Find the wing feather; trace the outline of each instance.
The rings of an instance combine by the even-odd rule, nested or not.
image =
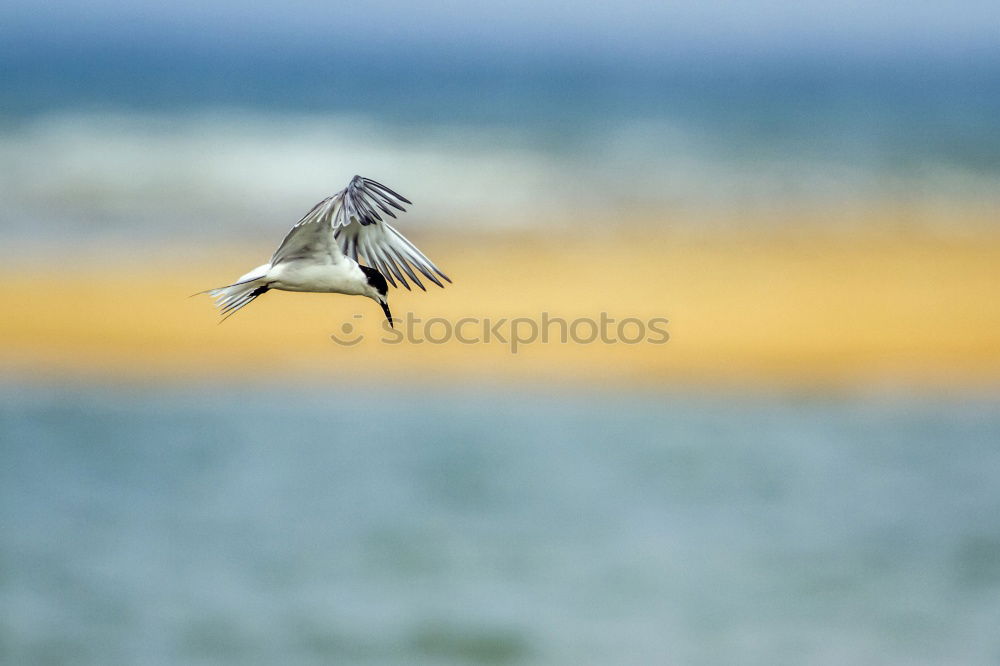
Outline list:
[[[270,262],[272,266],[285,262],[297,260],[307,260],[322,264],[337,263],[343,253],[334,236],[332,224],[333,214],[339,203],[336,194],[319,202],[298,222],[293,226],[275,252]]]
[[[385,253],[389,264],[393,272],[399,279],[403,286],[409,290],[409,286],[405,278],[402,274],[404,271],[417,284],[423,288],[415,278],[406,263],[398,260],[398,256],[392,248],[388,248]]]
[[[326,212],[333,230],[332,236],[343,253],[358,261],[360,255],[370,265],[378,270],[396,288],[398,281],[406,289],[411,289],[406,277],[422,289],[427,290],[418,276],[418,272],[440,287],[445,287],[438,277],[448,282],[452,281],[436,265],[397,230],[382,218],[382,214],[397,218],[392,209],[405,212],[404,205],[412,202],[384,185],[370,179],[355,176],[347,187],[331,199],[335,201],[335,207]],[[325,210],[317,207],[309,214],[322,215]]]

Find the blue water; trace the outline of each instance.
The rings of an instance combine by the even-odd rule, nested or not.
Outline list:
[[[0,238],[69,244],[168,240],[216,233],[213,244],[238,232],[271,239],[357,172],[383,180],[415,202],[411,222],[425,228],[502,229],[535,227],[620,228],[636,223],[694,230],[708,225],[867,228],[883,219],[894,228],[967,231],[967,225],[994,226],[1000,204],[1000,52],[986,48],[962,57],[912,51],[885,56],[839,51],[730,56],[710,52],[642,54],[578,48],[547,55],[534,49],[482,50],[474,46],[359,44],[359,40],[263,41],[213,38],[210,32],[108,32],[92,38],[57,27],[0,43]]]
[[[994,397],[696,395],[529,390],[518,395],[472,385],[407,389],[376,385],[293,387],[263,383],[243,387],[5,386],[0,393],[0,662],[14,664],[634,664],[996,664],[1000,656],[1000,411]]]

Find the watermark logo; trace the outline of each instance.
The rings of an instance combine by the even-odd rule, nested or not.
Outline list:
[[[645,319],[629,317],[618,320],[603,312],[597,318],[583,317],[569,320],[543,312],[538,317],[494,318],[464,317],[454,321],[440,317],[422,319],[410,313],[394,318],[394,329],[383,319],[379,341],[383,344],[395,345],[404,343],[440,345],[454,343],[466,345],[485,344],[500,344],[508,347],[511,354],[517,354],[524,346],[551,343],[586,345],[598,343],[634,345],[643,344],[661,345],[669,341],[668,319],[660,317]],[[329,336],[337,345],[352,347],[364,341],[365,337],[351,321],[342,324],[339,331]],[[353,320],[362,320],[362,314],[354,314]]]
[[[351,322],[344,322],[340,328],[340,334],[334,333],[330,335],[331,339],[340,346],[351,347],[356,345],[363,341],[364,335],[358,333],[355,324]],[[363,318],[361,314],[355,314],[352,319],[359,320]]]

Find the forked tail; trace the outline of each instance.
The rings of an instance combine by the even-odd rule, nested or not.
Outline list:
[[[268,286],[259,281],[252,283],[234,285],[212,290],[209,292],[213,297],[222,317],[223,321],[240,309],[247,305],[258,297],[269,290]]]
[[[267,291],[269,287],[265,281],[267,266],[263,266],[241,277],[239,281],[233,284],[200,292],[209,294],[213,297],[222,317],[220,323]]]

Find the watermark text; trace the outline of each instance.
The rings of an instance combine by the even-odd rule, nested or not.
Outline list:
[[[537,344],[620,344],[631,345],[646,344],[661,345],[669,341],[668,319],[661,317],[642,319],[637,317],[613,318],[603,311],[598,317],[562,318],[543,312],[537,317],[492,318],[488,317],[463,317],[453,321],[443,317],[420,318],[411,312],[393,319],[394,327],[383,319],[379,341],[384,344],[395,345],[404,343],[418,345],[424,344],[439,345],[454,343],[466,345],[483,344],[499,344],[508,347],[511,354],[516,354],[526,346]],[[352,322],[345,322],[338,332],[329,337],[340,346],[355,346],[366,338]],[[354,315],[354,319],[361,319],[363,315]]]

